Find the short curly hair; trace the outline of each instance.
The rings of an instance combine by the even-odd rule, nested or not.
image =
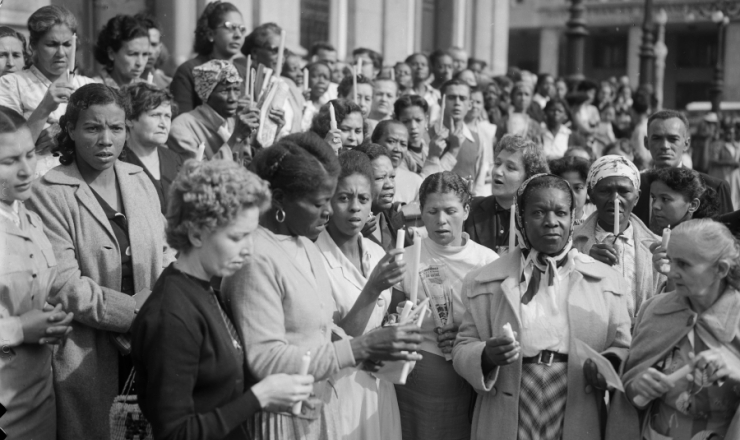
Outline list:
[[[554,159],[549,162],[549,167],[551,173],[562,178],[565,173],[570,172],[576,172],[584,182],[587,180],[590,164],[588,160],[578,156],[565,156],[560,158]]]
[[[158,107],[163,104],[168,103],[173,107],[173,112],[176,113],[176,105],[173,96],[167,88],[163,89],[146,82],[138,82],[125,87],[122,90],[129,101],[131,111],[129,115],[129,120],[137,120],[141,115]]]
[[[349,99],[354,85],[352,75],[348,75],[343,78],[337,87],[337,93],[340,98]],[[356,74],[356,82],[358,85],[363,84],[367,84],[373,87],[373,83],[370,79],[365,76],[361,74]]]
[[[209,32],[215,29],[223,23],[223,18],[227,13],[232,12],[241,13],[237,7],[231,3],[227,2],[216,1],[207,4],[203,12],[198,19],[195,30],[194,51],[201,56],[208,56],[213,50],[213,42],[209,40]]]
[[[359,151],[353,150],[348,150],[339,154],[338,158],[341,169],[339,176],[340,181],[345,178],[354,175],[360,175],[366,177],[371,187],[374,180],[372,166],[370,158],[365,154]]]
[[[121,49],[123,43],[130,41],[137,38],[149,38],[148,30],[141,21],[129,15],[119,14],[110,19],[99,33],[97,42],[94,48],[94,58],[109,71],[113,68],[113,62],[108,55],[108,50],[111,49],[114,53]]]
[[[391,155],[389,150],[385,147],[375,143],[363,143],[352,150],[365,154],[372,162],[379,157],[384,156],[391,159]]]
[[[303,132],[286,136],[269,148],[264,149],[257,153],[251,165],[256,174],[270,183],[272,191],[281,190],[287,198],[298,199],[314,192],[327,177],[337,178],[340,173],[340,167],[336,153],[326,142],[315,133],[311,132]]]
[[[394,104],[394,118],[399,119],[402,112],[406,109],[410,107],[418,107],[422,110],[425,115],[429,115],[429,105],[425,98],[418,95],[404,95],[397,99]]]
[[[315,133],[323,139],[324,139],[331,129],[330,105],[334,107],[335,114],[337,125],[340,125],[347,116],[352,113],[362,113],[361,108],[357,104],[350,100],[340,98],[331,101],[321,107],[318,113],[314,117],[312,122],[311,131]],[[363,123],[363,125],[363,131],[365,128]]]
[[[423,208],[427,198],[430,194],[437,193],[453,193],[458,197],[463,206],[467,206],[472,198],[469,188],[468,182],[457,174],[449,171],[444,171],[428,175],[421,184],[419,191],[419,201],[421,208]]]
[[[169,246],[181,252],[188,252],[192,247],[189,237],[189,231],[206,228],[212,231],[225,226],[232,222],[242,210],[255,207],[262,213],[270,206],[271,194],[267,183],[256,175],[243,167],[231,161],[217,160],[201,162],[190,158],[185,163],[170,187],[167,210],[167,225],[166,236]]]
[[[516,135],[508,134],[503,136],[494,149],[494,157],[499,155],[503,151],[514,153],[518,151],[522,151],[522,160],[525,170],[525,180],[537,174],[549,173],[549,169],[545,155],[542,149],[529,139]]]
[[[696,212],[694,213],[693,218],[714,218],[719,214],[720,206],[716,191],[712,188],[706,185],[703,177],[695,171],[685,168],[672,168],[667,168],[655,169],[648,171],[647,176],[649,182],[653,183],[657,181],[662,182],[671,189],[683,195],[686,201],[689,202],[695,199],[699,199],[700,205]]]
[[[70,128],[74,129],[78,121],[81,112],[94,105],[105,105],[114,103],[124,110],[127,119],[129,119],[130,112],[130,108],[128,100],[122,92],[103,84],[97,83],[91,83],[78,88],[70,97],[65,113],[60,119],[59,123],[61,131],[56,138],[57,146],[52,150],[61,154],[60,163],[64,165],[72,164],[75,160],[76,155],[75,148],[75,143],[69,135]]]

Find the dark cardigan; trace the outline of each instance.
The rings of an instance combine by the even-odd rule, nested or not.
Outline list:
[[[132,355],[136,372],[136,389],[141,409],[153,429],[154,439],[249,439],[244,423],[261,409],[259,402],[249,389],[256,381],[244,365],[244,354],[236,348],[206,282],[194,279],[175,269],[174,264],[165,269],[156,283],[152,293],[132,323]]]

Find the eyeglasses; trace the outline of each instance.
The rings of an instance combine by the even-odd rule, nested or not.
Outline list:
[[[270,46],[267,44],[266,44],[261,47],[261,48],[273,54],[277,54],[279,51],[279,46]]]
[[[234,32],[238,31],[242,34],[245,34],[247,30],[246,26],[227,21],[222,24],[223,25],[217,26],[220,28],[224,28],[232,32]]]

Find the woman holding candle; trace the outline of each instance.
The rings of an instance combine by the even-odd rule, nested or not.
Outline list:
[[[491,433],[502,439],[552,439],[587,440],[602,439],[605,382],[594,363],[580,357],[577,343],[583,343],[609,360],[617,369],[626,356],[630,341],[630,291],[623,278],[605,265],[581,253],[572,246],[574,198],[567,181],[552,175],[536,175],[522,184],[516,195],[516,227],[522,241],[514,250],[492,263],[471,272],[464,279],[461,293],[465,311],[453,352],[453,364],[456,371],[469,382],[478,393],[473,419],[471,439],[476,440],[491,438]],[[516,338],[503,329],[509,323]]]
[[[609,155],[596,160],[589,170],[587,181],[588,194],[597,210],[575,231],[573,244],[580,252],[588,254],[595,259],[613,267],[627,280],[633,299],[633,313],[637,313],[642,303],[655,294],[659,286],[665,281],[665,277],[654,271],[651,264],[652,255],[648,246],[658,239],[632,211],[640,195],[640,174],[634,164],[621,156]]]
[[[361,111],[358,105],[349,100],[343,99],[336,99],[321,107],[320,111],[313,120],[312,124],[311,131],[317,134],[321,137],[338,153],[342,150],[349,150],[354,149],[362,143],[365,137],[365,128],[364,119]],[[332,116],[336,125],[332,127]]]
[[[196,162],[189,161],[173,183],[168,212],[167,241],[179,254],[177,260],[164,270],[154,287],[149,299],[139,311],[132,325],[132,355],[137,372],[136,383],[139,404],[157,439],[201,438],[218,439],[247,439],[246,421],[259,411],[289,411],[293,403],[309,398],[313,377],[306,375],[275,374],[258,381],[250,374],[245,362],[242,341],[225,309],[210,284],[211,278],[231,275],[241,267],[252,251],[252,237],[258,226],[259,215],[270,205],[270,192],[266,183],[239,165],[225,161]]]
[[[140,77],[145,69],[150,55],[151,49],[148,30],[140,20],[128,15],[117,15],[110,19],[100,32],[94,50],[95,60],[103,66],[98,79],[110,87],[119,88],[145,80]]]
[[[634,330],[634,338],[625,364],[623,378],[627,400],[637,408],[643,422],[641,427],[636,412],[621,399],[615,403],[611,414],[618,423],[610,424],[609,434],[614,440],[636,438],[685,440],[701,438],[732,439],[740,438],[740,394],[736,391],[740,385],[740,343],[737,337],[740,327],[740,298],[739,287],[740,248],[726,226],[708,219],[684,221],[672,231],[668,249],[671,268],[669,276],[676,286],[675,291],[659,295],[646,302],[637,317]],[[627,415],[632,415],[631,423],[624,423]]]
[[[92,79],[76,74],[69,74],[74,68],[74,53],[76,46],[77,21],[74,15],[66,8],[54,5],[40,8],[28,18],[28,29],[30,34],[29,45],[33,50],[32,64],[30,68],[0,77],[0,105],[13,109],[25,117],[37,147],[37,171],[40,176],[59,164],[59,158],[52,156],[50,148],[54,143],[53,136],[59,131],[58,120],[65,112],[71,94],[79,87],[94,82]]]
[[[229,300],[236,325],[244,341],[246,358],[251,372],[259,379],[275,373],[294,373],[300,371],[302,359],[309,350],[311,354],[309,373],[318,381],[314,386],[314,400],[302,406],[302,412],[298,415],[259,412],[248,424],[252,439],[341,439],[340,403],[331,385],[331,378],[344,368],[354,367],[366,360],[419,360],[419,354],[399,352],[417,350],[421,338],[415,325],[385,327],[363,334],[381,291],[389,287],[380,285],[379,291],[366,287],[344,319],[338,319],[330,281],[322,255],[314,243],[325,229],[332,212],[331,201],[334,196],[340,171],[337,156],[323,140],[311,132],[288,136],[256,156],[254,163],[257,174],[267,180],[272,190],[272,206],[260,219],[260,227],[254,234],[254,251],[247,263],[235,274],[224,279],[221,292]],[[355,337],[349,340],[335,323]],[[391,251],[387,263],[402,251]]]
[[[465,223],[464,228],[472,240],[501,254],[506,252],[515,237],[510,234],[512,219],[511,214],[514,196],[521,183],[535,174],[547,172],[548,168],[546,160],[541,148],[537,147],[533,142],[520,136],[506,135],[496,145],[494,151],[494,163],[492,171],[492,195],[484,198],[476,198],[471,202],[470,215]]]
[[[389,308],[391,297],[390,287],[401,280],[406,263],[402,260],[396,264],[379,245],[361,235],[371,210],[373,181],[371,160],[364,154],[356,151],[346,151],[339,155],[341,170],[336,191],[331,202],[333,213],[326,228],[318,237],[316,244],[325,259],[336,306],[335,320],[344,320],[358,301],[371,301],[373,305],[369,319],[364,327],[353,330],[354,334],[363,334],[380,327]],[[378,439],[401,440],[401,427],[395,390],[392,383],[377,379],[368,372],[346,368],[332,378],[341,405],[340,414],[345,438],[371,440]],[[380,295],[363,294],[363,290],[370,290]]]
[[[421,330],[423,338],[421,346],[422,361],[417,362],[404,385],[396,387],[404,440],[470,439],[470,410],[475,397],[473,389],[454,370],[452,364],[452,348],[465,311],[461,294],[463,279],[467,273],[499,258],[495,252],[472,241],[463,230],[463,223],[468,216],[470,195],[466,181],[453,172],[442,172],[428,176],[421,185],[419,196],[423,222],[429,237],[421,239],[417,237],[412,247],[406,248],[404,259],[409,267],[398,290],[394,290],[394,305],[406,300],[419,301],[429,298],[433,318],[424,319]],[[418,266],[412,267],[419,255]]]
[[[198,20],[195,31],[194,51],[198,56],[185,62],[178,67],[173,78],[170,88],[179,112],[183,113],[191,111],[203,102],[196,91],[193,69],[213,59],[230,61],[234,61],[239,55],[247,33],[247,29],[243,22],[243,18],[238,8],[233,3],[218,1],[207,4]],[[245,78],[246,71],[244,62],[236,62],[234,64],[241,77]]]

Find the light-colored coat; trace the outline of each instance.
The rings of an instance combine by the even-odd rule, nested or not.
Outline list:
[[[54,305],[61,304],[66,311],[74,313],[73,332],[55,352],[53,361],[58,420],[58,439],[101,439],[109,437],[109,410],[118,390],[118,352],[109,337],[128,331],[134,317],[135,299],[119,291],[121,284],[121,262],[119,245],[103,210],[74,163],[54,168],[48,172],[34,188],[29,207],[40,215],[58,263],[58,272],[48,302]],[[171,262],[171,257],[165,256],[164,223],[155,189],[140,167],[118,161],[114,165],[128,226],[136,292],[151,289],[164,266]]]
[[[517,440],[518,410],[522,368],[521,356],[512,364],[494,368],[487,377],[483,375],[481,358],[487,339],[503,335],[502,326],[509,322],[516,333],[521,327],[520,313],[521,295],[519,285],[521,250],[517,250],[469,274],[465,279],[462,292],[466,310],[453,351],[453,363],[455,370],[471,384],[479,394],[475,407],[472,426],[472,440],[485,439]],[[607,266],[581,254],[576,254],[575,268],[563,283],[567,283],[568,301],[568,318],[570,329],[567,400],[563,433],[563,440],[600,440],[603,423],[599,416],[599,409],[603,404],[602,393],[587,393],[581,360],[575,354],[574,339],[579,339],[600,353],[610,352],[624,359],[630,340],[630,319],[628,307],[628,290],[624,279]]]
[[[635,214],[630,214],[630,222],[633,229],[635,249],[635,272],[636,288],[632,295],[633,304],[632,311],[632,316],[636,316],[643,302],[655,295],[666,281],[666,277],[653,269],[652,262],[652,254],[649,248],[649,243],[658,241],[659,237],[652,233]],[[598,217],[598,213],[596,210],[582,225],[575,230],[573,238],[573,247],[579,250],[583,254],[588,255],[593,245],[597,243],[595,235]]]

